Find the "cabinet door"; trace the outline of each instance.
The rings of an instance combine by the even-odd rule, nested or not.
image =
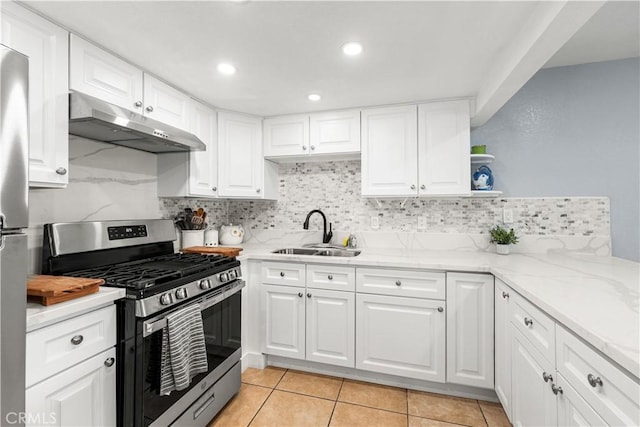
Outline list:
[[[25,390],[26,392],[26,403],[27,425],[74,426],[116,426],[116,379],[115,348],[112,348]]]
[[[494,277],[488,274],[447,273],[447,382],[485,388],[494,389]]]
[[[141,114],[143,110],[143,72],[134,66],[90,43],[72,34],[70,38],[70,64],[69,89],[95,97],[123,108]]]
[[[262,326],[264,330],[262,334],[263,339],[262,352],[267,354],[283,356],[298,359],[305,359],[305,305],[304,288],[268,285],[261,285],[263,316]]]
[[[264,157],[295,156],[303,155],[309,153],[309,115],[296,115],[294,116],[286,116],[267,119],[263,120],[264,140]]]
[[[495,296],[494,300],[495,310],[495,341],[494,345],[495,357],[495,390],[498,397],[508,418],[511,420],[511,355],[510,292],[513,292],[499,279],[495,279]]]
[[[144,115],[159,121],[184,130],[189,130],[189,119],[191,100],[188,95],[172,87],[148,74],[144,74]]]
[[[557,405],[556,397],[551,390],[552,378],[547,383],[543,378],[543,374],[551,375],[555,378],[555,370],[546,360],[528,341],[516,328],[512,327],[512,418],[514,426],[557,426]]]
[[[310,117],[310,154],[360,153],[360,110],[351,110],[349,111],[344,111],[313,114]]]
[[[418,153],[417,144],[417,106],[405,106],[373,109],[361,111],[362,153],[362,196],[417,196],[417,157]]]
[[[29,60],[29,176],[30,186],[43,187],[65,187],[68,182],[68,53],[68,32],[13,2],[1,2],[1,40],[3,44],[27,56]]]
[[[597,413],[579,394],[560,374],[556,385],[562,389],[562,393],[558,395],[558,425],[566,427],[599,426],[604,426],[608,425]]]
[[[313,289],[307,289],[306,330],[306,360],[354,368],[355,354],[355,296],[354,292],[348,292]]]
[[[418,153],[419,165],[419,195],[470,195],[470,126],[469,105],[468,101],[452,101],[426,104],[419,105]]]
[[[218,169],[217,162],[218,151],[217,136],[217,119],[216,112],[204,105],[192,100],[192,113],[190,117],[190,131],[192,132],[206,144],[206,151],[194,151],[189,153],[189,193],[193,196],[198,196],[215,197],[217,194],[217,173]]]
[[[261,119],[249,116],[222,112],[218,114],[219,174],[219,196],[230,197],[262,198],[264,177],[264,169],[261,139]]]
[[[356,295],[356,368],[401,376],[438,382],[445,382],[445,313],[437,310],[444,307],[444,301],[361,294]]]

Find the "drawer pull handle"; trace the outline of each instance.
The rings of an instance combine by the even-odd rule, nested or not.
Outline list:
[[[561,387],[557,387],[556,385],[552,383],[551,385],[552,393],[553,391],[554,395],[563,394],[563,391]]]
[[[115,361],[115,358],[111,357],[110,357],[105,360],[104,364],[106,367],[110,367],[114,365]]]
[[[312,296],[312,294],[310,293],[308,293],[306,294],[307,298],[311,298]]]
[[[525,326],[529,326],[533,325],[533,320],[526,317],[525,316],[524,321]]]
[[[71,338],[71,343],[74,345],[78,345],[82,343],[84,338],[83,337],[82,335],[77,335]]]
[[[280,277],[285,277],[285,273],[284,272],[280,272]]]
[[[401,286],[401,282],[402,281],[398,280],[395,282],[396,286]]]
[[[592,374],[588,374],[587,378],[590,385],[595,388],[598,385],[602,387],[603,386],[603,382],[601,378],[600,377],[596,377]]]
[[[328,280],[333,280],[333,276],[332,275],[328,275]]]
[[[509,297],[509,293],[505,292],[502,292],[502,295],[503,299],[508,299]]]
[[[547,374],[546,372],[543,372],[542,376],[545,382],[545,383],[549,381],[553,381],[553,378],[551,374]]]
[[[442,307],[438,307],[437,310],[438,312],[442,313],[444,310],[444,308]]]
[[[299,292],[298,295],[299,297],[303,297],[303,293],[301,292]]]

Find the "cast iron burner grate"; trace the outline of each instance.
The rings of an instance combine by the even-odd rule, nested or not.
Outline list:
[[[235,259],[219,255],[186,254],[178,253],[133,262],[123,263],[75,271],[64,275],[68,276],[79,277],[101,278],[105,280],[105,285],[129,288],[142,289],[162,284],[191,275],[201,273],[213,274],[224,269],[226,265],[234,261]]]

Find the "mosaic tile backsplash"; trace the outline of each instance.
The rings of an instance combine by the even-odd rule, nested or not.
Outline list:
[[[509,224],[522,236],[538,237],[545,236],[572,236],[586,238],[597,237],[606,241],[610,240],[609,199],[604,197],[528,198],[454,198],[432,199],[392,199],[378,200],[360,197],[360,161],[333,161],[281,164],[279,172],[279,201],[248,200],[217,201],[173,199],[161,199],[160,209],[164,217],[171,217],[186,206],[204,207],[209,213],[212,225],[218,226],[226,222],[244,224],[248,236],[256,235],[263,230],[273,230],[302,231],[302,225],[308,212],[313,209],[321,209],[333,225],[334,233],[374,233],[370,226],[372,216],[379,216],[380,227],[375,233],[394,232],[408,232],[486,235],[489,229],[501,222],[503,208],[512,209],[515,223]],[[317,230],[323,228],[320,215],[314,215],[311,220],[310,229]],[[418,217],[425,218],[426,227],[418,230]]]

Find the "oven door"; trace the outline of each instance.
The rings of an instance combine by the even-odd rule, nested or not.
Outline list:
[[[144,350],[138,353],[142,360],[142,375],[137,375],[138,380],[142,382],[142,405],[135,405],[143,411],[136,418],[142,415],[143,425],[170,425],[180,416],[239,361],[241,356],[241,289],[244,285],[243,280],[237,280],[223,290],[215,290],[208,294],[193,301],[186,302],[182,307],[198,303],[201,308],[208,366],[208,370],[193,377],[188,387],[182,391],[174,390],[168,395],[159,395],[161,355],[162,351],[162,333],[166,323],[166,315],[176,310],[142,321],[142,346]]]

